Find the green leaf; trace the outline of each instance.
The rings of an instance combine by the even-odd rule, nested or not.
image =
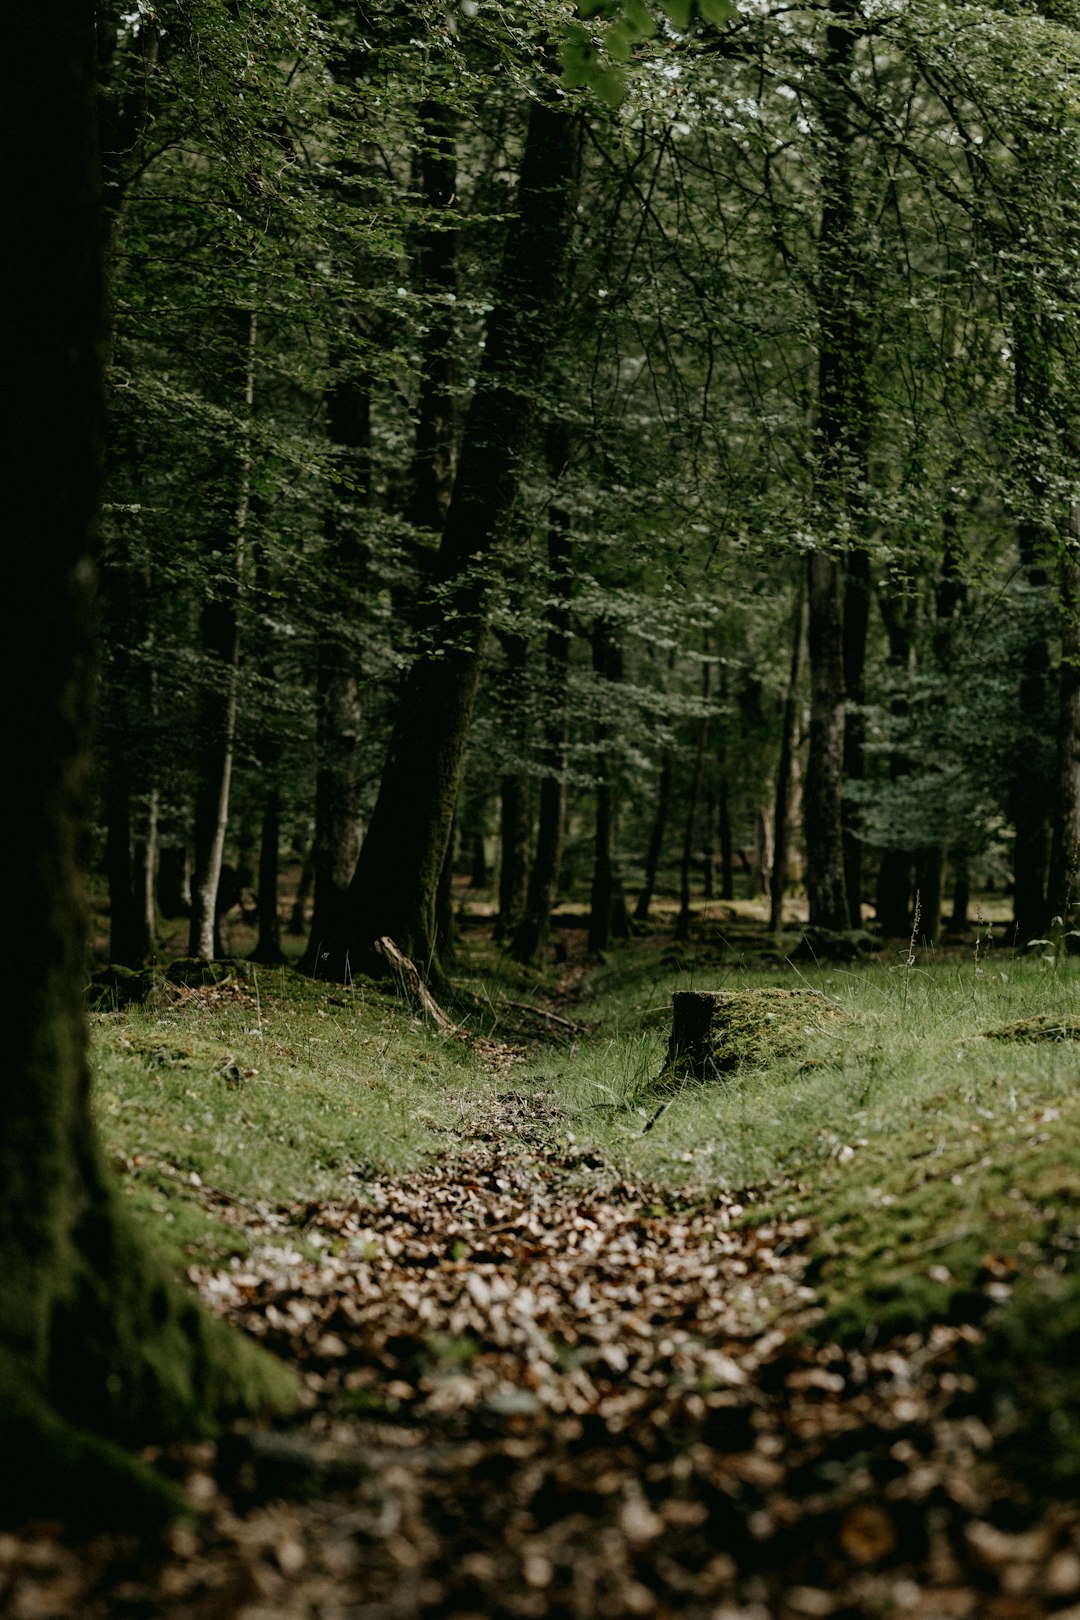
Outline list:
[[[599,54],[586,31],[579,25],[569,25],[560,48],[560,58],[562,66],[564,83],[567,88],[574,88],[591,82],[595,73]]]
[[[737,15],[737,8],[732,0],[697,0],[698,11],[703,21],[716,27],[724,26]]]
[[[657,24],[653,13],[643,0],[626,0],[622,10],[621,23],[633,40],[643,40],[655,36]]]
[[[684,30],[689,27],[693,12],[693,0],[660,0],[663,9],[675,29]]]
[[[592,88],[610,107],[618,107],[624,98],[626,86],[625,75],[617,67],[610,67],[594,75],[591,80]]]
[[[631,54],[633,39],[631,34],[624,24],[618,22],[607,31],[604,42],[607,54],[613,62],[624,62],[628,60]]]

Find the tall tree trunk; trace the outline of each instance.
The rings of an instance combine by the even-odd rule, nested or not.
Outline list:
[[[689,939],[691,923],[691,879],[696,822],[708,732],[708,714],[703,714],[700,721],[689,789],[680,868],[680,910],[676,921],[675,937],[681,941]],[[706,655],[702,665],[702,701],[707,704],[709,699],[711,667]]]
[[[266,788],[260,834],[260,846],[257,881],[258,909],[258,940],[250,956],[253,961],[270,965],[280,965],[285,959],[281,947],[281,932],[278,894],[280,858],[280,787],[273,774]],[[276,773],[276,760],[270,769]]]
[[[662,756],[655,809],[646,856],[643,883],[634,911],[635,920],[644,922],[648,919],[656,884],[663,844],[669,818],[672,781],[672,756],[670,748],[665,748]]]
[[[422,339],[420,394],[418,404],[409,519],[419,527],[440,531],[448,512],[456,468],[457,391],[454,346],[455,321],[454,310],[457,288],[457,235],[453,225],[457,193],[455,118],[450,109],[436,99],[426,98],[419,105],[418,180],[428,214],[418,234],[415,283],[418,293],[431,301],[426,312]]]
[[[902,938],[909,935],[912,917],[912,870],[916,855],[912,849],[894,844],[883,851],[880,861],[876,889],[875,916],[881,932],[888,937]],[[905,601],[883,590],[879,590],[878,602],[888,641],[888,663],[893,682],[890,711],[894,721],[901,722],[908,712],[908,684],[910,680],[914,626],[914,607],[912,601]],[[910,772],[910,760],[901,747],[893,746],[889,761],[890,780],[895,784]]]
[[[18,762],[20,789],[0,802],[0,837],[14,857],[5,882],[23,937],[8,966],[3,1106],[0,1110],[0,1451],[11,1464],[0,1472],[0,1523],[34,1517],[148,1521],[179,1505],[170,1489],[100,1436],[142,1443],[192,1429],[204,1415],[283,1396],[290,1380],[255,1348],[201,1312],[193,1297],[173,1284],[128,1220],[105,1169],[91,1112],[83,999],[86,941],[83,877],[89,842],[89,695],[93,686],[93,596],[104,426],[103,377],[105,345],[95,114],[94,12],[73,0],[57,0],[50,50],[41,51],[40,20],[27,11],[9,17],[6,38],[16,69],[5,98],[3,121],[7,142],[19,141],[20,160],[7,175],[8,201],[21,232],[0,266],[0,317],[6,381],[0,400],[0,475],[4,488],[7,635],[1,639],[4,758]]]
[[[1051,848],[1050,810],[1054,796],[1054,771],[1043,742],[1053,733],[1052,675],[1049,652],[1051,578],[1047,565],[1058,538],[1043,520],[1042,507],[1046,497],[1044,433],[1048,430],[1047,404],[1054,394],[1047,361],[1047,338],[1026,285],[1016,289],[1014,321],[1014,392],[1018,431],[1018,471],[1031,507],[1017,525],[1018,552],[1026,589],[1018,603],[1018,619],[1024,631],[1018,697],[1019,742],[1011,797],[1015,834],[1013,860],[1015,934],[1020,944],[1043,932],[1048,923],[1047,885]]]
[[[842,931],[849,921],[844,874],[842,820],[844,709],[843,657],[838,566],[826,553],[814,552],[808,557],[807,580],[809,661],[811,681],[810,744],[804,791],[804,830],[807,854],[807,886],[810,924]]]
[[[217,899],[228,825],[230,790],[235,748],[240,652],[240,608],[243,585],[250,499],[251,457],[250,419],[253,406],[258,315],[253,309],[244,316],[243,410],[238,472],[238,493],[233,523],[231,576],[203,611],[203,649],[211,669],[204,672],[200,720],[200,769],[195,808],[194,864],[188,954],[208,961],[220,954]]]
[[[591,954],[598,954],[609,949],[613,937],[626,937],[629,932],[629,920],[614,851],[616,820],[613,762],[608,748],[609,728],[604,713],[608,699],[607,686],[621,681],[623,672],[622,647],[610,622],[601,616],[595,621],[593,633],[593,668],[600,683],[601,718],[596,727],[597,758],[600,777],[596,792],[594,862],[590,896],[588,947]]]
[[[293,936],[303,936],[307,931],[306,911],[314,880],[314,860],[313,851],[309,851],[302,865],[296,893],[290,913],[286,931]]]
[[[1053,822],[1053,838],[1048,891],[1048,908],[1052,914],[1069,921],[1080,901],[1077,876],[1080,869],[1080,507],[1072,507],[1069,546],[1061,566],[1062,629],[1057,740],[1057,778]]]
[[[329,942],[329,968],[340,975],[349,956],[355,967],[383,970],[373,943],[384,934],[435,975],[435,899],[453,817],[503,543],[509,531],[536,412],[537,388],[565,292],[581,150],[581,122],[546,90],[531,108],[515,211],[499,272],[477,385],[469,411],[457,475],[435,567],[426,643],[407,676],[372,818],[349,893],[348,916],[343,935]]]
[[[510,955],[518,961],[530,965],[542,961],[547,946],[551,915],[557,901],[566,810],[565,777],[568,741],[568,684],[570,645],[570,608],[573,574],[573,548],[567,511],[553,503],[548,530],[548,581],[543,680],[544,709],[542,759],[536,840],[530,871],[524,912],[511,942]],[[569,452],[568,435],[561,423],[548,430],[547,451],[550,475],[554,484],[565,470]]]
[[[325,513],[324,532],[333,583],[333,610],[320,639],[317,675],[317,751],[315,833],[311,856],[314,903],[308,946],[301,963],[302,970],[318,976],[346,925],[349,887],[354,876],[363,834],[361,756],[363,710],[359,664],[358,618],[370,553],[366,515],[370,500],[371,399],[370,380],[342,352],[327,397],[327,425],[337,464],[348,486],[359,493],[332,500]],[[347,977],[348,963],[336,961],[330,976]]]
[[[789,875],[789,842],[792,822],[791,800],[794,777],[794,766],[801,706],[800,690],[807,635],[807,599],[805,589],[801,587],[795,621],[789,675],[781,726],[780,754],[777,769],[774,811],[774,847],[770,891],[769,932],[775,934],[781,932],[783,921],[783,901]]]
[[[499,907],[495,930],[495,940],[504,941],[512,937],[524,914],[528,888],[531,823],[530,812],[530,781],[527,773],[520,771],[502,777],[500,785],[500,850]]]
[[[528,771],[519,762],[525,758],[527,749],[526,711],[529,697],[528,642],[526,637],[515,630],[498,632],[504,655],[503,680],[499,699],[502,719],[503,746],[516,757],[513,767],[501,777],[499,799],[499,868],[498,911],[494,931],[494,939],[499,943],[511,939],[524,913],[528,889],[531,828],[530,781]]]
[[[854,202],[853,141],[849,101],[859,15],[853,0],[843,0],[832,13],[825,34],[820,111],[823,131],[822,203],[817,270],[818,358],[817,427],[820,445],[818,503],[825,529],[821,548],[808,556],[809,659],[811,679],[810,746],[804,800],[810,923],[840,930],[851,920],[845,873],[843,784],[845,753],[845,638],[836,550],[861,528],[861,490],[865,480],[866,443],[865,334],[863,329],[858,265],[861,225]],[[863,604],[852,602],[853,628]]]
[[[849,552],[844,572],[843,628],[844,658],[845,708],[843,777],[845,784],[861,782],[865,774],[865,723],[862,711],[865,695],[865,667],[871,596],[870,563],[866,551],[859,545]],[[862,928],[863,848],[858,807],[851,797],[845,796],[843,803],[843,824],[845,883],[851,927]],[[861,403],[853,401],[851,406],[858,412]]]

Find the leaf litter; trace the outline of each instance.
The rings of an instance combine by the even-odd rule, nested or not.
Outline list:
[[[960,1321],[856,1351],[816,1339],[804,1220],[755,1219],[736,1197],[632,1184],[574,1142],[551,1104],[512,1091],[478,1105],[468,1145],[415,1174],[370,1179],[353,1202],[252,1207],[202,1191],[220,1217],[248,1227],[253,1250],[225,1268],[191,1267],[190,1278],[211,1306],[298,1368],[302,1408],[291,1422],[146,1454],[185,1484],[198,1517],[153,1549],[116,1534],[73,1545],[51,1524],[0,1537],[0,1611],[16,1620],[112,1620],[143,1615],[180,1620],[374,1620],[645,1616],[716,1620],[902,1615],[918,1620],[1080,1620],[1080,1511],[1073,1503],[1037,1504],[994,1466],[995,1430],[977,1404],[967,1362],[980,1330]]]

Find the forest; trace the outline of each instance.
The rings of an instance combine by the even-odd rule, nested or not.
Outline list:
[[[1060,0],[226,0],[59,1],[54,55],[19,18],[9,122],[21,155],[11,182],[23,245],[6,266],[3,463],[10,529],[5,838],[12,870],[11,1094],[0,1113],[0,1448],[27,1462],[0,1481],[0,1606],[18,1619],[312,1620],[656,1615],[706,1619],[1080,1617],[1080,1101],[1077,1096],[1080,821],[1080,11]]]

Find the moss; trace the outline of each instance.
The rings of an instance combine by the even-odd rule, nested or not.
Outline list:
[[[1080,1039],[1080,1015],[1055,1013],[1042,1013],[985,1031],[987,1038],[1005,1041],[1072,1041]]]
[[[744,1068],[765,1067],[804,1051],[808,1032],[850,1021],[849,1016],[822,995],[810,990],[763,987],[741,991],[678,992],[674,999],[673,1030],[661,1080],[665,1084],[728,1074]]]

